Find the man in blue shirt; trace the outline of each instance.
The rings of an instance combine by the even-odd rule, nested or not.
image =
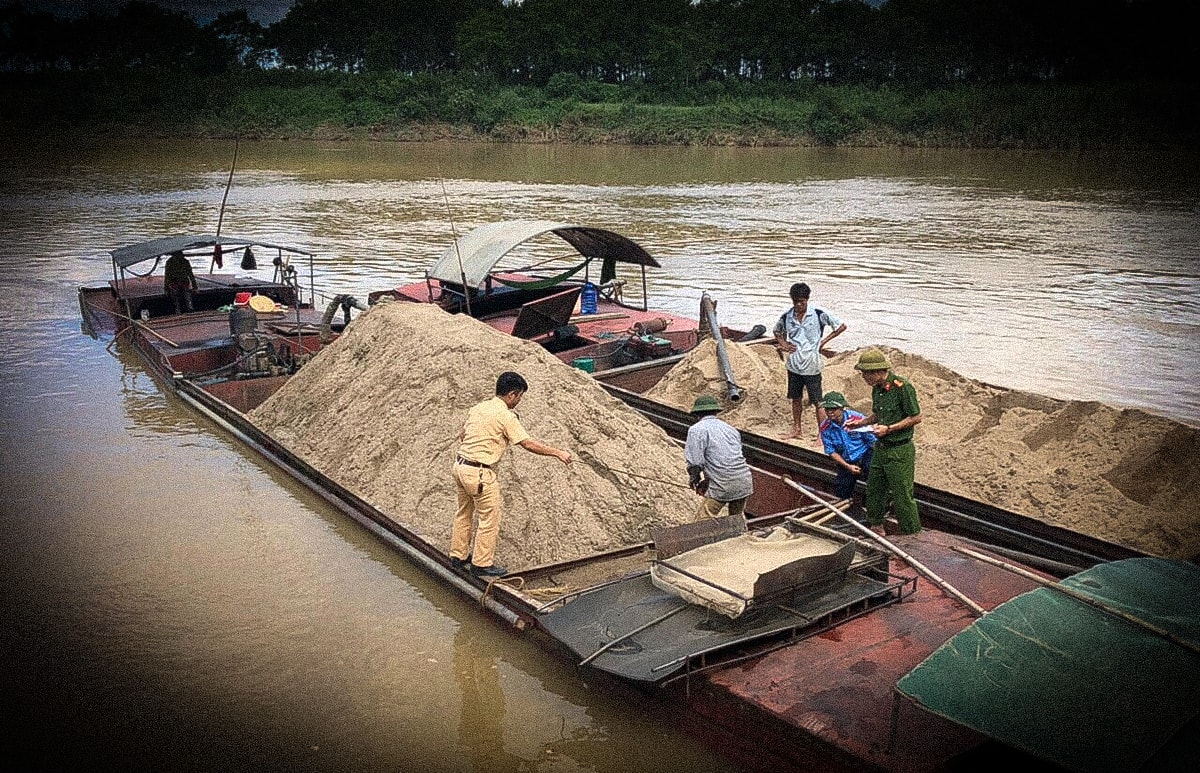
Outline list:
[[[802,437],[803,397],[807,392],[809,403],[815,406],[818,428],[825,419],[825,412],[821,405],[822,391],[823,350],[831,340],[846,330],[846,325],[835,315],[809,305],[811,290],[806,283],[796,283],[789,289],[793,306],[779,318],[773,331],[778,351],[784,356],[788,378],[787,397],[791,401],[792,417],[792,429],[783,438],[790,439]],[[826,327],[831,331],[823,336]]]
[[[695,400],[691,413],[702,417],[689,428],[685,448],[685,458],[691,487],[703,496],[697,518],[717,517],[723,508],[728,507],[728,515],[735,516],[744,513],[746,501],[753,491],[752,475],[743,453],[740,432],[715,416],[722,410],[716,399],[710,395],[703,395]]]
[[[828,417],[820,426],[820,433],[825,452],[834,460],[838,467],[834,488],[835,496],[839,499],[851,499],[857,481],[865,476],[870,465],[876,436],[871,432],[863,430],[848,430],[845,425],[848,419],[852,424],[863,422],[866,416],[849,408],[845,398],[840,392],[832,391],[825,395],[821,403]]]

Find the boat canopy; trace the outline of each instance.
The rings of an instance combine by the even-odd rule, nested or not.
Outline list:
[[[197,235],[177,235],[150,240],[117,248],[111,252],[114,265],[123,269],[147,260],[155,259],[173,252],[208,248],[218,245],[233,248],[248,246],[263,247],[311,257],[311,252],[298,248],[280,245],[251,238],[237,236]]]
[[[480,226],[459,238],[445,250],[428,275],[432,279],[477,288],[481,286],[488,274],[501,259],[519,245],[546,233],[553,233],[574,247],[584,258],[629,263],[644,266],[660,267],[659,263],[641,246],[627,237],[606,229],[546,221],[530,221],[521,220],[499,222]]]
[[[1186,562],[1154,558],[1134,558],[1099,565],[1061,581],[1064,586],[1143,623],[1137,624],[1052,588],[1039,588],[1002,604],[945,643],[898,682],[895,690],[933,713],[1072,771],[1194,770],[1200,765],[1200,651],[1200,567]]]

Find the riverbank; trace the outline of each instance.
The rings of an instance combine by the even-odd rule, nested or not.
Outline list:
[[[1195,84],[1116,82],[1077,84],[1030,83],[914,90],[895,87],[830,86],[806,82],[775,84],[716,81],[666,93],[642,84],[618,85],[579,80],[544,87],[504,85],[486,78],[455,75],[411,77],[396,73],[260,72],[216,76],[178,75],[134,71],[7,73],[0,77],[0,97],[7,103],[0,133],[17,138],[64,132],[141,137],[420,141],[443,140],[500,142],[646,145],[1065,149],[1130,148],[1188,148],[1196,146]]]

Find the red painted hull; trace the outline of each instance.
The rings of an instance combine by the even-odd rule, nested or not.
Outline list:
[[[947,768],[953,758],[981,744],[985,738],[900,701],[894,738],[892,720],[896,681],[975,619],[971,612],[929,582],[919,578],[916,592],[902,601],[847,622],[826,633],[787,646],[744,664],[709,674],[694,682],[688,700],[690,707],[743,742],[743,753],[765,745],[800,770],[862,770],[925,771]],[[968,558],[952,548],[963,543],[949,534],[926,530],[917,535],[892,537],[893,542],[987,610],[1036,587],[1032,581]]]

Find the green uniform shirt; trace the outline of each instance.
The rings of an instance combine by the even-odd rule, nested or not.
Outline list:
[[[880,385],[874,386],[872,390],[872,407],[877,423],[889,425],[895,424],[908,417],[919,415],[920,411],[915,387],[907,380],[889,371],[886,380]],[[913,438],[914,429],[909,427],[901,430],[890,432],[877,441],[885,446],[895,446],[909,441]]]

